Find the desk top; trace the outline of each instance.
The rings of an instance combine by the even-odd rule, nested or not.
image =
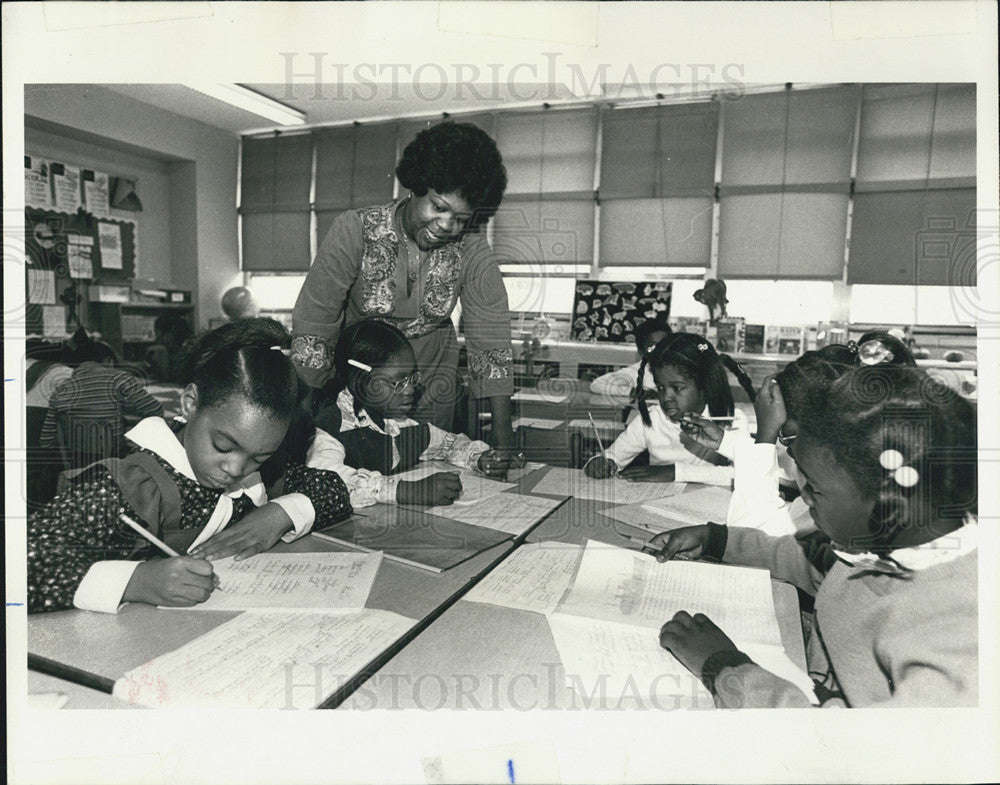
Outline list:
[[[544,615],[460,600],[446,611],[343,704],[343,708],[530,708],[578,706],[578,698],[565,685],[564,672]],[[73,610],[27,617],[28,650],[36,654],[113,679],[145,662],[182,646],[235,616],[233,612],[174,610],[166,611],[143,605],[126,605],[117,616]],[[427,618],[467,582],[484,572],[498,557],[514,548],[509,540],[439,575],[383,559],[366,607],[392,611],[416,620]],[[601,502],[572,498],[529,534],[528,541],[553,541],[578,544],[589,538],[622,546],[624,541],[616,532],[630,528],[598,514]],[[796,592],[790,585],[772,582],[783,643],[791,660],[802,667],[805,663]],[[127,708],[128,704],[103,693],[34,672],[28,672],[29,691],[67,693],[70,708]],[[336,551],[345,549],[315,537],[307,537],[277,548],[288,551]],[[521,492],[532,489],[547,469],[541,469],[522,479]],[[636,536],[649,536],[644,530],[633,529]]]

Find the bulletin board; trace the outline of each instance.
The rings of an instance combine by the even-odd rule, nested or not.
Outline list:
[[[571,339],[576,341],[625,343],[633,341],[635,329],[646,320],[656,318],[665,321],[669,318],[672,287],[671,282],[612,282],[592,280],[578,280],[576,284],[571,331]]]

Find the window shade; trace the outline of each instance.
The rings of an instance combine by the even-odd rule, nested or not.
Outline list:
[[[976,202],[975,188],[856,193],[847,283],[967,286],[976,286],[976,229],[974,221]]]
[[[256,139],[244,139],[242,145],[241,189],[241,212],[260,212],[294,210],[309,210],[310,187],[312,176],[312,140],[310,134],[302,134]]]
[[[645,265],[695,267],[709,267],[711,251],[710,246],[712,222],[712,199],[707,197],[694,198],[648,199],[622,199],[605,201],[601,207],[600,257],[602,266],[641,266]]]
[[[500,264],[561,265],[581,263],[590,264],[593,256],[594,205],[592,201],[514,198],[505,200],[493,220],[493,246]]]
[[[713,192],[719,105],[711,103],[610,110],[604,113],[600,193],[602,201],[619,198],[645,198],[710,196]]]
[[[299,271],[308,270],[310,263],[310,216],[307,212],[281,213],[253,213],[242,215],[243,269],[249,271]]]
[[[507,194],[575,194],[587,199],[592,199],[596,153],[597,109],[549,111],[500,115],[497,120],[497,141],[508,175]]]
[[[316,209],[338,211],[386,202],[392,199],[394,181],[396,126],[390,123],[344,126],[316,133]]]

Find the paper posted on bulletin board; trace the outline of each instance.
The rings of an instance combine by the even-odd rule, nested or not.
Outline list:
[[[603,282],[595,280],[578,280],[576,284],[572,322],[571,339],[579,341],[632,342],[636,327],[649,319],[667,320],[669,316],[672,284],[664,281],[647,282]]]

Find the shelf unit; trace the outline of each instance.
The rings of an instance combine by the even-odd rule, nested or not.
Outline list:
[[[165,314],[177,315],[185,319],[193,333],[194,329],[194,306],[190,303],[146,303],[88,302],[91,327],[100,333],[103,340],[113,347],[125,361],[132,362],[143,360],[145,348],[153,344],[152,322],[158,317]],[[142,323],[142,331],[136,328]]]

